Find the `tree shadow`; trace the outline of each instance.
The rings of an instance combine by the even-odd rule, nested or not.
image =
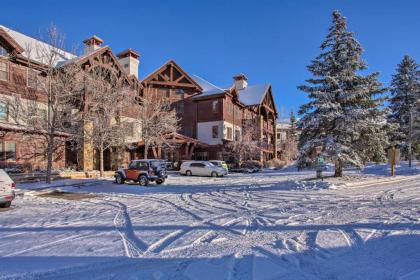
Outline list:
[[[161,256],[132,258],[109,256],[72,256],[71,246],[66,252],[61,252],[61,256],[26,256],[0,257],[0,279],[7,279],[151,279],[198,279],[202,280],[235,279],[405,279],[420,279],[420,236],[413,234],[391,235],[369,239],[365,242],[356,246],[326,247],[321,249],[315,244],[311,244],[311,248],[298,251],[292,251],[267,244],[252,247],[246,254],[230,254],[211,257],[181,256],[162,258]],[[239,253],[241,248],[236,248]]]

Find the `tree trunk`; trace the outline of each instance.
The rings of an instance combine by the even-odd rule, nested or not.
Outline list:
[[[334,177],[342,177],[343,171],[343,165],[341,160],[338,160],[335,164],[335,172]]]
[[[51,183],[51,177],[53,161],[53,152],[54,136],[55,135],[51,134],[49,136],[48,134],[47,152],[47,162],[46,179],[46,183],[49,184]]]
[[[100,177],[103,177],[104,175],[104,151],[103,144],[101,144],[100,147],[99,151],[100,155],[100,160],[99,158],[100,164]]]
[[[145,144],[144,149],[144,159],[148,159],[148,155],[149,145]]]

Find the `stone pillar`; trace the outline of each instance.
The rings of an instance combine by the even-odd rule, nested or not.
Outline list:
[[[78,165],[79,170],[88,171],[92,171],[94,168],[94,151],[92,143],[89,141],[84,140],[81,146],[81,150],[79,150],[79,154]],[[84,131],[88,131],[92,129],[92,123],[88,122],[84,122]]]

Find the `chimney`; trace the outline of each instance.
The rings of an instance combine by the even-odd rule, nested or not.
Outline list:
[[[134,75],[138,80],[138,73],[139,59],[140,55],[138,53],[131,49],[127,49],[117,55],[119,59],[120,64],[121,64],[128,75]]]
[[[238,91],[246,88],[248,83],[247,81],[247,77],[243,74],[239,74],[233,77],[234,81],[234,85],[236,90]]]
[[[95,35],[92,36],[92,37],[85,40],[83,42],[85,45],[84,53],[87,54],[91,53],[96,50],[100,48],[104,41],[100,38]]]

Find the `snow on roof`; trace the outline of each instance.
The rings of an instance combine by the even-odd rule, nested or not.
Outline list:
[[[270,85],[268,84],[261,85],[251,85],[239,91],[239,101],[240,101],[247,106],[257,105],[261,103]],[[232,86],[221,88],[196,75],[191,75],[192,78],[203,88],[203,92],[195,97],[197,98],[224,93],[232,87]]]
[[[270,85],[268,84],[264,84],[262,85],[254,85],[248,86],[238,92],[239,98],[239,100],[243,103],[248,106],[253,105],[257,105],[261,103]]]
[[[212,95],[226,93],[224,92],[226,91],[219,87],[196,75],[191,75],[191,76],[194,80],[203,90],[201,94],[196,97],[199,97]]]
[[[51,52],[55,51],[58,55],[55,64],[56,65],[65,61],[77,57],[72,54],[61,49],[58,49],[46,43],[23,34],[4,26],[0,25],[0,27],[21,46],[25,51],[21,54],[25,57],[40,63],[46,64],[46,58],[40,53],[46,51]],[[27,51],[29,48],[31,51],[29,54]]]

